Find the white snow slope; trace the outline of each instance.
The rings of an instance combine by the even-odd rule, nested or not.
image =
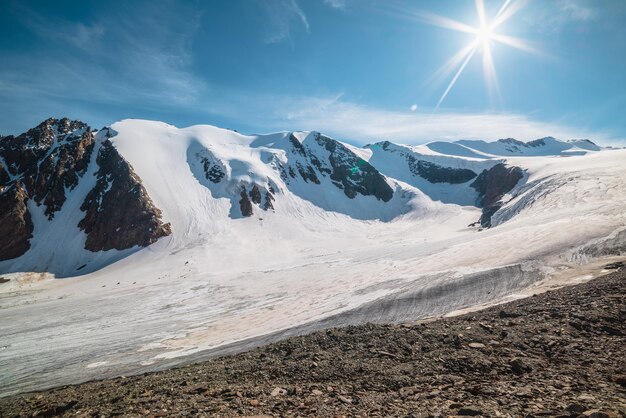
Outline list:
[[[494,215],[492,228],[483,230],[468,226],[480,217],[480,210],[472,205],[478,195],[468,184],[436,185],[411,175],[401,160],[386,159],[374,148],[345,147],[381,171],[395,194],[387,203],[373,196],[358,195],[351,200],[325,176],[317,185],[297,177],[286,182],[278,167],[294,166],[300,156],[287,152],[289,133],[249,136],[209,126],[197,126],[181,129],[159,122],[127,120],[112,125],[114,145],[133,167],[174,233],[147,248],[94,254],[80,248],[82,231],[72,229],[68,244],[55,242],[44,217],[36,216],[33,249],[18,259],[0,262],[0,273],[11,281],[0,285],[0,395],[115,375],[145,371],[199,358],[208,350],[271,333],[326,319],[326,326],[347,323],[345,313],[359,311],[349,321],[394,321],[415,319],[488,302],[518,292],[563,269],[602,255],[626,250],[626,150],[596,150],[591,146],[546,139],[529,150],[514,144],[462,141],[451,144],[438,142],[405,149],[427,161],[446,167],[473,169],[477,173],[502,161],[525,169],[525,177],[505,199],[505,206]],[[233,195],[241,186],[254,184],[275,189],[274,210],[266,211],[255,205],[253,217],[242,217]],[[377,309],[376,303],[409,293],[415,296],[411,305],[393,312]],[[202,177],[202,157],[219,163],[226,176],[217,184]],[[313,140],[315,133],[294,133],[295,137],[325,162],[329,154]],[[64,211],[75,211],[89,184],[77,187],[53,223],[64,219]],[[90,266],[82,272],[75,271],[82,263]],[[57,253],[44,256],[53,247]]]

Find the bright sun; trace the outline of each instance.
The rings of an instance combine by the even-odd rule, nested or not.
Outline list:
[[[483,27],[477,31],[477,40],[483,48],[489,47],[490,42],[492,38],[492,31],[490,27],[486,26],[484,27]]]
[[[492,55],[492,44],[497,43],[503,44],[529,52],[541,53],[523,40],[496,32],[501,26],[523,7],[525,0],[504,0],[502,6],[491,20],[487,19],[483,0],[475,0],[479,23],[477,28],[446,17],[427,13],[415,15],[423,22],[448,29],[467,33],[473,36],[472,41],[464,48],[458,52],[435,74],[436,78],[447,78],[455,73],[435,107],[436,112],[477,50],[482,52],[483,71],[491,103],[496,99],[501,100],[499,87]]]

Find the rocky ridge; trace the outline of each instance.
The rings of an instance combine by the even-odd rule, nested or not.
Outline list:
[[[154,205],[141,181],[132,168],[118,152],[107,138],[99,149],[96,162],[99,168],[96,174],[97,181],[95,186],[87,195],[80,209],[85,212],[85,217],[77,224],[87,235],[85,248],[91,251],[104,251],[114,249],[121,250],[137,246],[145,247],[155,242],[160,238],[171,234],[171,227],[169,223],[163,224],[161,220],[161,211]]]
[[[275,150],[283,150],[284,154],[273,152],[265,163],[280,175],[284,188],[289,189],[301,182],[311,186],[319,186],[326,179],[351,200],[359,196],[372,196],[383,202],[388,202],[393,196],[394,191],[387,182],[387,178],[374,167],[340,142],[315,132],[299,140],[292,132],[273,146]],[[195,172],[196,177],[201,176],[201,182],[209,188],[214,197],[225,197],[230,199],[233,206],[238,208],[239,212],[231,212],[231,217],[241,216],[246,217],[252,216],[257,208],[265,211],[274,209],[275,194],[281,192],[281,187],[268,179],[241,180],[231,178],[233,171],[226,161],[220,160],[211,150],[198,145],[193,145],[191,155],[192,163],[199,162],[202,168],[202,173]]]
[[[130,248],[137,245],[145,246],[170,233],[169,226],[161,223],[159,210],[154,206],[138,178],[130,166],[105,137],[111,133],[103,129],[99,141],[90,127],[83,122],[50,118],[21,135],[0,137],[0,205],[2,209],[0,221],[0,260],[12,259],[27,253],[34,230],[29,202],[37,206],[44,206],[43,213],[48,222],[54,222],[55,214],[62,210],[69,195],[76,189],[80,182],[92,181],[86,174],[92,163],[98,166],[96,184],[88,194],[80,209],[86,213],[83,219],[76,218],[77,225],[87,233],[85,249],[92,251]],[[98,152],[96,160],[92,162],[93,151]]]
[[[71,121],[66,118],[58,120],[50,118],[34,128],[16,137],[12,136],[3,137],[0,141],[0,156],[5,163],[8,171],[13,180],[4,178],[3,187],[17,180],[23,183],[26,193],[39,205],[45,205],[45,215],[50,219],[54,218],[54,214],[61,208],[66,199],[66,193],[74,189],[77,185],[79,180],[86,172],[94,146],[94,136],[89,126],[79,121]]]
[[[402,146],[395,145],[388,141],[383,141],[366,147],[372,149],[379,148],[386,152],[399,154],[406,162],[410,171],[414,176],[418,176],[434,184],[438,183],[459,184],[465,183],[473,179],[477,176],[476,172],[468,168],[459,168],[442,165],[428,160],[426,156],[417,154]]]
[[[479,221],[482,227],[491,227],[491,217],[503,206],[502,199],[504,195],[512,190],[524,176],[524,172],[521,168],[513,166],[507,166],[504,164],[497,164],[488,170],[484,170],[475,180],[470,186],[479,193],[478,204],[482,209],[482,214]]]
[[[15,258],[26,252],[30,247],[29,241],[32,236],[34,226],[29,212],[27,206],[28,196],[21,182],[16,182],[4,189],[0,195],[0,248],[4,249],[0,253],[0,261]]]

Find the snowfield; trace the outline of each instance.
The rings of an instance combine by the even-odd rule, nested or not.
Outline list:
[[[318,185],[303,181],[285,182],[276,166],[288,163],[286,144],[289,132],[251,137],[207,125],[180,129],[160,122],[125,120],[112,125],[114,146],[129,161],[174,234],[146,248],[92,253],[84,249],[84,233],[67,222],[76,214],[93,180],[92,170],[72,193],[52,223],[33,205],[35,232],[30,251],[20,258],[0,262],[0,275],[11,280],[0,285],[0,394],[5,395],[93,379],[157,369],[268,341],[277,333],[304,332],[318,327],[364,322],[409,321],[492,302],[532,288],[554,277],[581,278],[571,272],[600,257],[626,251],[626,150],[598,150],[584,141],[562,142],[547,137],[534,147],[478,141],[438,142],[415,147],[393,146],[422,160],[448,167],[471,169],[478,173],[502,162],[525,169],[524,179],[507,195],[489,230],[470,225],[479,219],[482,211],[473,205],[478,195],[468,184],[434,184],[412,175],[397,153],[388,158],[377,146],[345,147],[380,171],[394,194],[388,202],[360,194],[351,199],[324,177]],[[266,184],[277,190],[273,210],[254,209],[253,217],[243,217],[233,196],[242,184]],[[202,158],[221,164],[225,178],[216,184],[203,177]],[[313,133],[294,133],[296,139],[323,156],[326,150],[314,147]],[[61,227],[67,239],[54,239]]]

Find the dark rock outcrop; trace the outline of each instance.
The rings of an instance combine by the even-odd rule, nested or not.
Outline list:
[[[224,166],[213,157],[212,154],[208,155],[208,150],[206,155],[200,158],[202,163],[206,179],[216,184],[220,182],[225,176],[225,170]]]
[[[0,192],[2,192],[3,188],[9,183],[10,179],[10,177],[8,173],[2,163],[0,163]]]
[[[153,203],[141,181],[127,161],[121,156],[111,142],[107,138],[100,148],[96,161],[99,167],[96,185],[88,194],[80,209],[87,213],[78,225],[87,235],[85,248],[91,251],[98,251],[114,249],[121,250],[137,246],[145,247],[155,242],[160,238],[171,234],[171,224],[163,224],[161,220],[161,212]]]
[[[0,138],[0,248],[0,259],[15,258],[25,253],[30,247],[29,241],[33,233],[33,225],[27,204],[30,199],[36,204],[45,206],[44,213],[51,222],[67,200],[67,194],[76,188],[89,168],[97,142],[92,131],[84,122],[50,118],[34,128],[18,136],[8,136]],[[146,246],[171,233],[169,224],[163,225],[160,219],[161,211],[154,206],[140,180],[129,165],[114,148],[110,141],[106,140],[101,147],[95,162],[99,167],[96,185],[88,194],[80,209],[86,212],[84,219],[75,221],[87,234],[85,248],[92,251],[129,248],[137,245]]]
[[[483,227],[491,227],[491,219],[494,213],[501,208],[502,204],[501,200],[504,195],[513,189],[524,176],[523,170],[518,167],[508,167],[501,163],[488,170],[483,171],[470,186],[476,190],[479,194],[478,205],[484,209],[481,217],[480,222]]]
[[[260,190],[257,184],[254,184],[249,193],[250,199],[251,199],[253,203],[257,204],[257,205],[261,203],[261,195]]]
[[[384,202],[389,201],[393,196],[393,190],[384,176],[368,162],[362,159],[347,147],[333,139],[317,133],[312,133],[301,142],[291,133],[286,140],[287,162],[274,157],[270,163],[280,174],[282,180],[288,185],[293,181],[303,180],[304,182],[319,185],[324,179],[328,179],[350,199],[354,199],[357,195],[372,196]],[[268,199],[263,207],[272,208],[272,202]]]
[[[371,148],[375,147],[379,147],[388,152],[397,153],[405,159],[412,174],[423,178],[431,183],[437,183],[460,184],[465,183],[475,178],[478,175],[470,169],[447,167],[419,158],[407,149],[403,147],[395,145],[388,141],[366,146]]]
[[[26,203],[32,199],[36,204],[45,206],[45,215],[52,220],[56,212],[60,210],[66,200],[66,194],[74,189],[88,168],[94,146],[94,137],[90,127],[79,121],[71,121],[67,118],[59,119],[50,118],[23,134],[16,136],[11,135],[0,138],[0,222],[0,259],[9,259],[21,256],[30,248],[29,240],[33,232],[33,223]]]
[[[448,167],[444,167],[434,163],[416,159],[414,156],[408,155],[407,157],[410,169],[413,174],[418,175],[425,179],[431,183],[438,183],[459,184],[468,182],[477,176],[475,172],[469,169],[454,168]]]
[[[0,155],[6,164],[8,172],[24,184],[27,195],[38,204],[44,204],[46,208],[44,213],[52,220],[56,211],[60,210],[66,199],[66,192],[74,189],[88,168],[94,145],[94,137],[90,128],[85,124],[79,121],[71,121],[67,118],[59,119],[50,118],[34,128],[16,137],[12,136],[3,137],[0,143]],[[0,181],[7,176],[2,175],[0,169]]]
[[[247,194],[246,191],[245,187],[242,187],[240,194],[241,199],[239,201],[240,208],[241,212],[244,217],[248,217],[252,216],[253,212],[253,208],[250,199]]]
[[[511,151],[512,152],[520,152],[522,148],[526,148],[528,145],[525,143],[521,141],[517,140],[513,138],[507,138],[503,139],[499,139],[497,142],[499,142],[505,145],[507,150]]]
[[[253,215],[254,211],[254,204],[265,211],[274,209],[273,203],[274,199],[274,189],[269,183],[265,186],[259,186],[258,184],[254,183],[248,192],[245,185],[241,185],[241,190],[239,195],[240,199],[238,201],[242,216],[249,217]],[[265,201],[263,203],[263,196],[265,197]]]
[[[263,206],[263,209],[266,210],[273,210],[274,208],[273,204],[274,198],[272,193],[271,190],[267,190],[265,194],[265,202]]]
[[[315,184],[320,184],[320,181],[311,165],[304,166],[298,162],[296,164],[296,168],[298,172],[304,181],[305,180],[307,182],[311,182]]]
[[[385,202],[389,201],[393,196],[393,189],[388,185],[384,176],[370,164],[355,154],[342,144],[321,134],[317,134],[315,140],[318,144],[326,149],[329,153],[329,162],[331,166],[330,178],[335,186],[343,190],[345,195],[353,199],[358,193],[367,196],[373,196]]]
[[[30,247],[30,238],[32,238],[33,228],[31,217],[26,205],[28,198],[27,194],[23,186],[20,182],[16,182],[0,193],[0,261],[18,257],[25,253]]]

